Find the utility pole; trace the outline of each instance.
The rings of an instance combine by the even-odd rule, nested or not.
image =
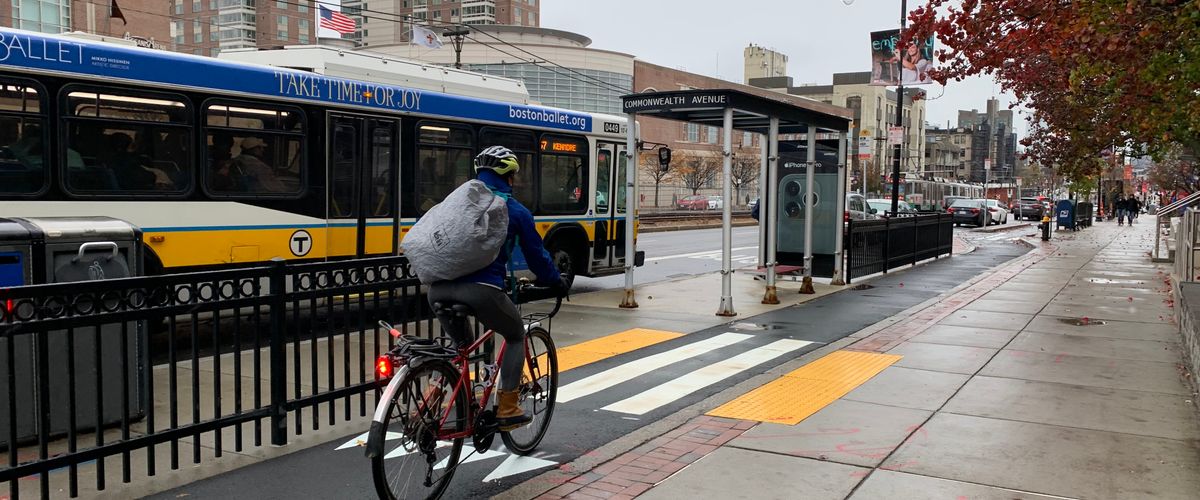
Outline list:
[[[902,135],[900,143],[896,145],[894,156],[892,174],[892,201],[891,212],[896,215],[899,211],[899,180],[900,174],[902,149],[906,138]],[[897,106],[896,125],[903,128],[903,110],[904,98],[903,73],[903,60],[901,64],[900,78],[898,79],[897,96]],[[901,23],[900,38],[903,39],[903,32],[906,27],[907,0],[901,0]]]
[[[448,37],[452,42],[455,52],[455,62],[454,66],[457,70],[462,68],[461,57],[461,53],[465,38],[466,35],[470,34],[470,30],[463,28],[444,32],[443,36]]]

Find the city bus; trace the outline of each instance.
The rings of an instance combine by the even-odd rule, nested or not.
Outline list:
[[[558,266],[571,275],[598,276],[621,273],[625,265],[625,118],[557,109],[515,101],[507,90],[491,100],[486,85],[464,94],[395,83],[406,78],[353,79],[346,74],[377,74],[352,68],[340,75],[169,52],[79,38],[0,29],[0,217],[107,216],[129,222],[142,230],[147,275],[259,264],[276,257],[298,262],[400,254],[403,235],[418,217],[473,174],[472,158],[483,147],[500,143],[518,153],[522,168],[516,180],[516,197],[535,213],[537,226]],[[395,64],[444,72],[459,71],[396,60]],[[340,49],[315,47],[342,56]]]

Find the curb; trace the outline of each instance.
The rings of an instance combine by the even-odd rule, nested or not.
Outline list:
[[[1032,222],[1021,222],[1010,225],[999,225],[992,227],[979,229],[977,232],[992,233],[1002,232],[1025,228],[1028,227],[1036,227]]]
[[[723,227],[723,224],[716,224],[688,225],[674,226],[648,227],[644,225],[639,225],[638,233],[649,233],[679,231],[703,229],[718,229]],[[757,226],[759,222],[753,221],[735,221],[730,225],[733,227],[742,227]]]

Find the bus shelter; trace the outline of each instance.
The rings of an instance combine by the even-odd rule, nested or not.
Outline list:
[[[813,193],[818,134],[837,136],[839,181],[836,190],[837,214],[844,211],[846,140],[852,121],[851,110],[815,101],[785,96],[771,97],[734,89],[706,89],[640,93],[622,96],[623,111],[629,115],[630,124],[636,123],[638,114],[722,128],[723,180],[722,249],[722,287],[718,315],[732,316],[736,315],[732,297],[732,135],[734,129],[764,135],[766,140],[760,141],[763,167],[760,173],[760,187],[774,190],[779,183],[779,135],[802,137],[807,144],[806,193]],[[767,206],[760,210],[760,244],[765,247],[766,287],[762,303],[778,304],[775,268],[777,264],[779,196],[764,196]],[[812,290],[812,217],[806,217],[804,225],[804,289]],[[633,265],[627,265],[625,295],[621,307],[637,307],[633,285]],[[842,274],[842,231],[837,230],[835,246],[835,281]],[[635,127],[630,126],[627,137],[627,154],[631,155],[630,164],[635,166],[637,149]],[[627,170],[627,189],[636,201],[636,167]],[[814,196],[808,195],[802,197],[805,214],[813,213]],[[627,255],[633,255],[633,234],[626,236]],[[627,212],[627,231],[633,232],[633,210]]]

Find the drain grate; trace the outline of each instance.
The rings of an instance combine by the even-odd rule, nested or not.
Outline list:
[[[1108,322],[1101,320],[1091,319],[1087,317],[1083,317],[1079,318],[1059,318],[1059,322],[1075,326],[1097,326],[1104,325]]]

